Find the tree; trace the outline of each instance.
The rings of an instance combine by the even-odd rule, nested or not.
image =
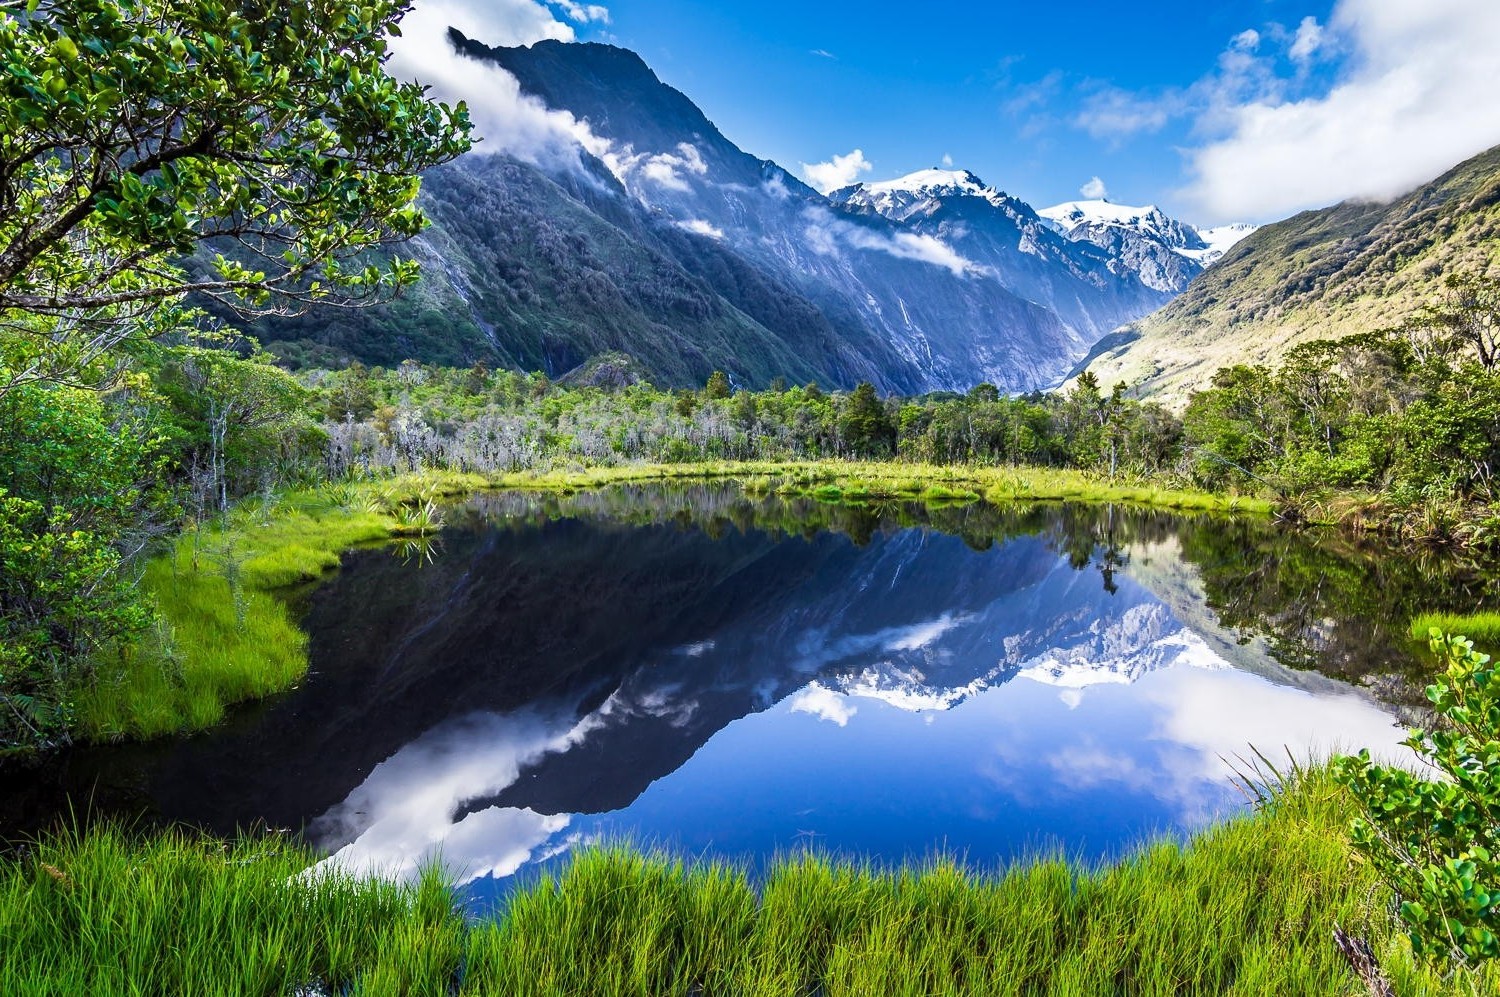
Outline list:
[[[889,457],[895,449],[896,428],[877,395],[873,385],[868,382],[860,382],[842,407],[839,418],[839,431],[842,442],[850,454],[857,457]]]
[[[728,398],[731,393],[731,384],[727,375],[722,370],[714,370],[706,382],[705,395],[708,399],[716,400]]]
[[[155,447],[154,430],[107,407],[97,392],[30,384],[0,396],[0,753],[19,746],[44,746],[65,738],[70,720],[69,694],[94,654],[114,640],[136,633],[148,622],[133,587],[120,577],[121,551],[140,548],[153,516],[168,501],[157,485],[159,468],[150,456]]]
[[[363,301],[401,288],[416,278],[415,264],[394,258],[383,268],[370,261],[368,250],[418,233],[426,221],[414,205],[421,170],[459,155],[469,146],[467,110],[428,101],[421,86],[394,81],[382,71],[388,40],[410,5],[404,0],[311,0],[289,4],[254,0],[0,0],[0,391],[33,380],[78,381],[108,375],[110,352],[129,340],[173,330],[192,316],[181,307],[187,292],[218,300],[241,314],[294,311],[319,301]]]
[[[394,81],[383,72],[388,40],[410,5],[404,0],[243,0],[0,0],[0,747],[49,743],[67,735],[69,692],[87,679],[98,652],[146,626],[150,617],[120,569],[170,498],[158,478],[163,441],[144,429],[164,399],[175,408],[174,443],[207,469],[222,506],[237,452],[269,474],[289,447],[299,447],[300,386],[278,370],[227,349],[144,349],[146,342],[199,325],[198,302],[216,302],[241,315],[296,311],[317,302],[360,304],[400,290],[417,276],[415,264],[395,258],[378,265],[373,250],[418,233],[426,221],[414,205],[421,171],[469,148],[467,112],[427,100],[422,86]],[[160,361],[155,390],[141,373],[117,378],[129,358]],[[124,383],[111,397],[79,388]]]
[[[1445,281],[1446,292],[1444,301],[1429,313],[1428,321],[1447,332],[1456,344],[1471,351],[1486,371],[1494,371],[1500,364],[1500,285],[1472,275],[1451,274]]]
[[[299,441],[311,431],[321,440],[326,437],[310,423],[307,413],[311,396],[291,375],[267,362],[264,353],[242,357],[233,350],[185,346],[166,349],[155,372],[157,389],[172,406],[168,416],[175,428],[172,441],[176,462],[189,476],[190,496],[200,518],[207,511],[227,512],[229,500],[255,487],[272,487],[287,476],[282,465],[299,465]]]
[[[968,398],[973,402],[992,403],[998,402],[1000,398],[1000,391],[994,384],[987,382],[982,382],[972,387],[968,393]],[[1094,376],[1086,372],[1086,376]]]

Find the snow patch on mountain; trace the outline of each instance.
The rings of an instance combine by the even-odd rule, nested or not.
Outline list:
[[[1057,231],[1073,239],[1085,238],[1108,228],[1125,230],[1155,239],[1179,255],[1207,268],[1236,243],[1256,230],[1256,226],[1242,223],[1203,229],[1173,219],[1155,205],[1137,206],[1117,204],[1105,198],[1066,202],[1038,210],[1037,214]]]
[[[1164,605],[1147,603],[1130,608],[1114,624],[1093,623],[1086,634],[1070,646],[1052,646],[1031,659],[1020,662],[1019,677],[1067,689],[1081,689],[1096,685],[1133,683],[1147,674],[1173,665],[1215,670],[1231,667],[1196,633],[1182,626]]]
[[[1239,242],[1256,231],[1260,227],[1250,223],[1237,223],[1228,225],[1196,230],[1206,245],[1198,259],[1206,266],[1218,260],[1230,249]]]
[[[834,191],[827,196],[836,203],[847,203],[866,207],[881,215],[896,221],[904,221],[921,214],[930,214],[947,200],[958,197],[975,197],[986,201],[997,208],[1006,208],[1019,203],[1008,195],[988,186],[976,175],[966,170],[928,169],[890,180],[859,183]]]

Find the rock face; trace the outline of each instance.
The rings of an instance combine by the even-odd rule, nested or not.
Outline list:
[[[1347,202],[1260,228],[1230,248],[1222,259],[1165,308],[1097,345],[1085,365],[1107,385],[1123,380],[1139,393],[1173,404],[1184,404],[1191,392],[1208,386],[1216,370],[1235,363],[1274,364],[1296,345],[1315,339],[1337,338],[1399,325],[1441,295],[1445,276],[1454,273],[1498,275],[1493,249],[1500,234],[1500,151],[1498,147],[1475,157],[1437,179],[1389,203]]]
[[[1103,335],[1158,308],[1177,291],[1191,259],[1109,232],[1078,239],[1019,200],[958,171],[929,171],[884,184],[859,185],[824,197],[779,166],[747,154],[721,133],[686,95],[662,83],[636,54],[610,45],[543,42],[524,48],[492,48],[453,31],[449,37],[459,54],[512,76],[524,96],[574,120],[585,137],[572,155],[539,164],[501,153],[478,151],[425,176],[423,203],[435,224],[414,246],[429,279],[408,300],[360,314],[320,314],[255,330],[288,358],[327,363],[350,357],[387,365],[408,357],[451,363],[488,362],[564,375],[603,352],[628,353],[650,378],[665,385],[701,384],[713,369],[724,369],[739,385],[762,386],[777,376],[846,388],[865,379],[888,391],[964,390],[984,380],[1014,393],[1057,385]]]

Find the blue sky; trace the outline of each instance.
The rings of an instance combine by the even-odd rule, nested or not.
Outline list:
[[[663,79],[687,93],[741,147],[793,169],[861,149],[873,168],[866,177],[884,178],[939,164],[943,156],[1037,205],[1073,199],[1093,176],[1102,178],[1112,198],[1128,203],[1170,203],[1183,175],[1182,147],[1190,140],[1193,122],[1180,117],[1129,134],[1088,129],[1084,115],[1116,92],[1156,94],[1189,87],[1212,72],[1231,39],[1249,28],[1265,33],[1273,24],[1294,31],[1305,15],[1325,20],[1332,2],[1164,3],[1142,18],[1138,5],[1115,2],[930,5],[836,2],[811,5],[780,0],[728,5],[699,0],[614,3],[609,34],[643,55]]]
[[[640,53],[664,81],[686,92],[741,148],[816,180],[883,179],[944,163],[944,158],[1039,206],[1077,198],[1094,177],[1117,203],[1155,203],[1192,222],[1267,221],[1352,196],[1393,196],[1500,141],[1500,2],[1493,0],[1255,0],[1200,2],[922,5],[840,0],[813,5],[779,0],[732,4],[695,0],[626,0],[596,5],[564,0],[419,0],[412,16],[444,19],[493,44],[519,44],[545,37],[617,43]]]

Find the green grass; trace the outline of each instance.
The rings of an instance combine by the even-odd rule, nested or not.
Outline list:
[[[290,689],[307,671],[306,636],[291,616],[282,593],[290,587],[319,579],[338,566],[343,550],[433,529],[431,499],[468,493],[488,484],[477,476],[427,475],[338,486],[284,493],[269,506],[253,501],[240,504],[225,518],[179,536],[170,550],[146,563],[139,584],[158,615],[158,627],[144,639],[97,663],[92,679],[75,691],[79,735],[88,740],[141,739],[204,729],[219,722],[230,705]]]
[[[1368,871],[1352,867],[1342,833],[1349,801],[1322,773],[1258,816],[1217,825],[1185,845],[1161,842],[1116,865],[1086,871],[1058,858],[1025,864],[1001,875],[978,875],[941,859],[921,868],[887,871],[809,856],[788,858],[773,870],[758,895],[735,870],[711,864],[691,867],[622,850],[587,853],[515,898],[497,926],[476,933],[469,946],[470,992],[486,994],[819,994],[835,997],[948,994],[1352,994],[1354,981],[1330,941],[1334,923],[1372,934],[1394,977],[1437,993],[1437,979],[1413,965]]]
[[[1060,859],[1037,860],[998,874],[977,874],[945,859],[891,871],[806,854],[785,857],[757,886],[737,867],[711,862],[688,863],[620,848],[587,851],[517,892],[497,920],[466,926],[452,913],[447,885],[431,872],[412,888],[301,874],[314,856],[276,839],[221,844],[172,833],[138,839],[109,827],[51,838],[25,857],[0,857],[0,994],[120,993],[285,994],[316,980],[359,994],[429,994],[504,995],[821,995],[833,997],[1019,994],[1361,994],[1330,942],[1334,923],[1367,936],[1400,994],[1497,993],[1500,972],[1446,980],[1414,963],[1381,889],[1367,868],[1353,864],[1344,836],[1351,801],[1319,770],[1256,814],[1215,825],[1186,844],[1159,842],[1117,864],[1089,870]]]
[[[1113,482],[1096,474],[1068,469],[918,465],[889,462],[854,462],[825,460],[796,462],[708,462],[689,464],[645,465],[502,475],[494,479],[496,487],[567,491],[618,483],[672,480],[736,479],[747,483],[777,480],[776,490],[785,495],[805,495],[821,501],[859,503],[874,500],[901,499],[941,503],[985,500],[995,503],[1069,501],[1092,503],[1114,502],[1175,510],[1233,512],[1264,515],[1275,511],[1276,502],[1264,498],[1175,488],[1123,478]]]
[[[140,838],[116,828],[100,827],[85,833],[65,833],[37,846],[28,857],[0,862],[0,993],[32,997],[129,994],[288,995],[314,982],[328,985],[332,993],[356,981],[367,994],[442,994],[457,969],[465,931],[443,876],[431,872],[411,887],[306,872],[314,856],[274,838],[224,843],[171,832]]]
[[[1410,633],[1413,640],[1426,644],[1430,637],[1431,630],[1435,628],[1443,633],[1463,636],[1486,648],[1500,647],[1500,612],[1481,612],[1472,614],[1424,613],[1414,618],[1411,623]]]

